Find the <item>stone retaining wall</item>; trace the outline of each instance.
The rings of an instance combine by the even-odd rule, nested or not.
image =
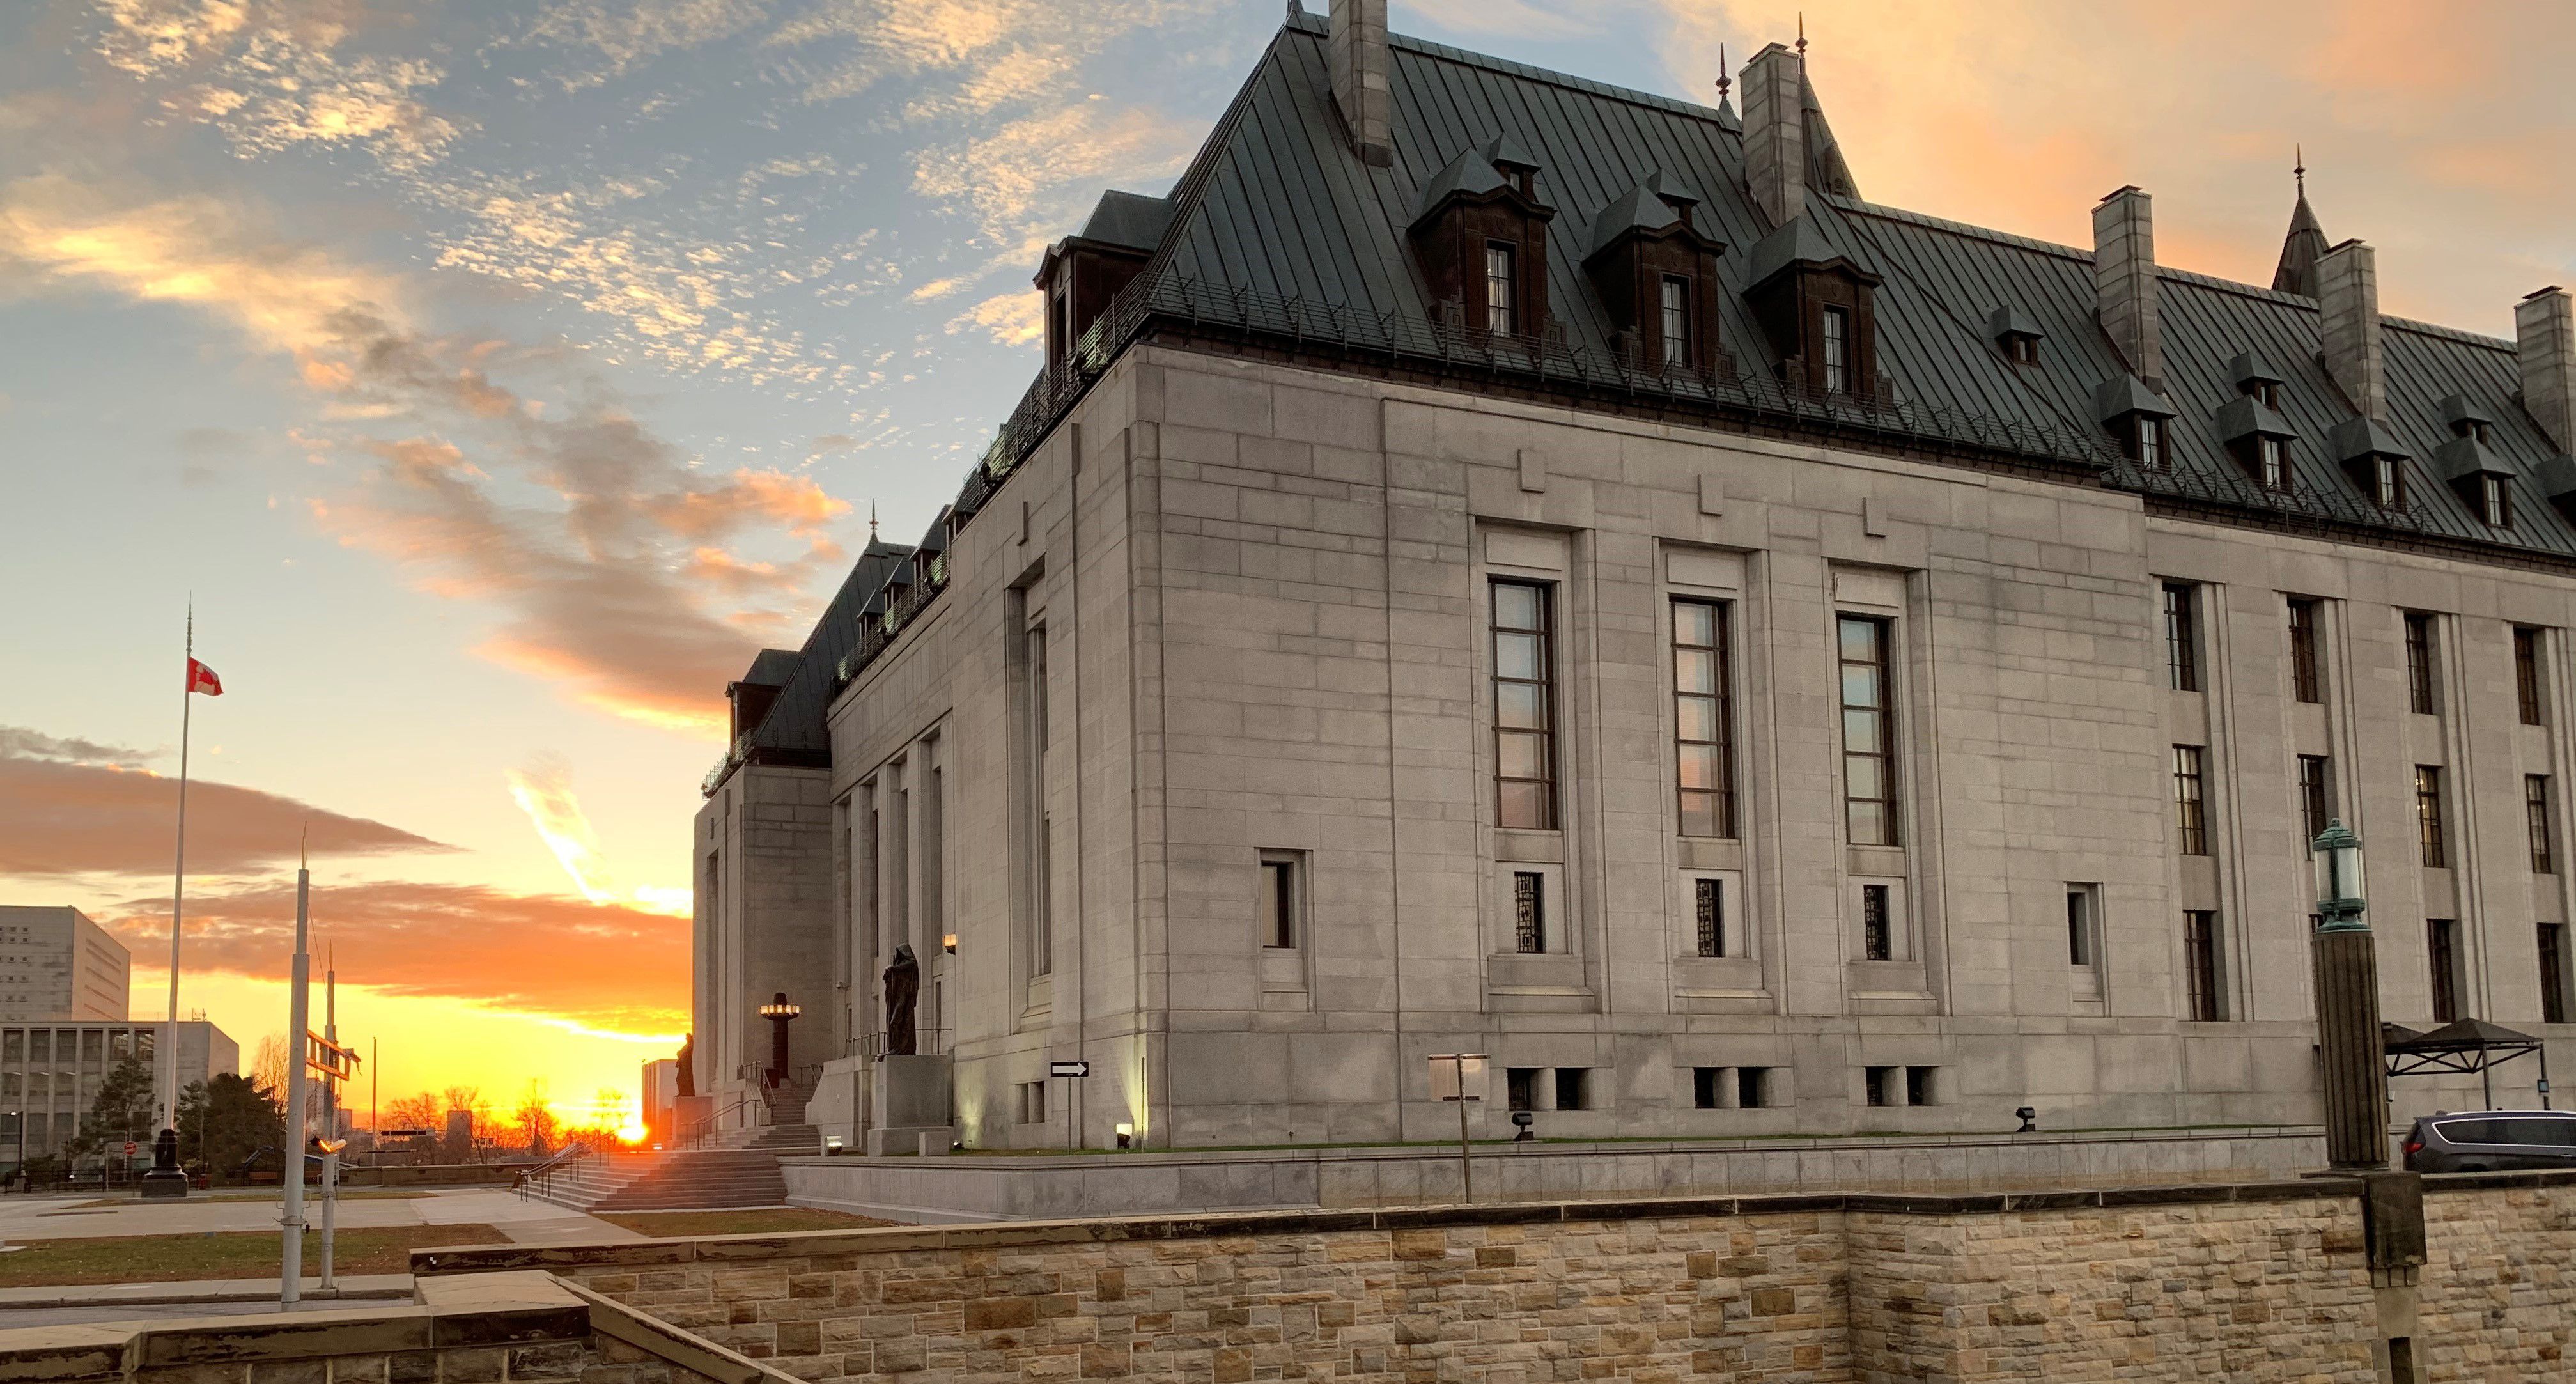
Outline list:
[[[2576,1173],[2429,1179],[2429,1238],[2420,1324],[2371,1283],[2355,1182],[2343,1179],[1977,1196],[1814,1195],[1175,1217],[843,1232],[602,1246],[421,1252],[417,1274],[538,1266],[808,1380],[905,1375],[944,1381],[1080,1378],[1538,1381],[1570,1378],[1894,1381],[2272,1380],[2364,1384],[2381,1379],[2382,1337],[2412,1332],[2429,1381],[2561,1378],[2576,1299]]]

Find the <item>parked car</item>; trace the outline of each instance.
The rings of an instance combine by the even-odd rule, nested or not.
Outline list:
[[[2436,1114],[2417,1119],[2404,1145],[2405,1167],[2417,1172],[2469,1172],[2576,1167],[2576,1113],[2539,1111],[2484,1111]]]

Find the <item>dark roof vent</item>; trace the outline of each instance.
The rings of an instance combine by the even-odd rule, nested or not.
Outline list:
[[[2257,351],[2243,351],[2230,358],[2225,367],[2225,377],[2241,392],[2252,394],[2254,386],[2261,384],[2279,385],[2285,382],[2285,376],[2273,368]]]
[[[2486,432],[2495,422],[2494,418],[2463,394],[2454,393],[2442,399],[2439,404],[2447,427],[2456,435],[2477,437],[2483,440]]]
[[[2023,337],[2042,340],[2046,334],[2036,319],[2019,308],[2006,306],[1995,309],[1987,318],[1986,329],[1989,338],[1998,340],[2009,337]]]

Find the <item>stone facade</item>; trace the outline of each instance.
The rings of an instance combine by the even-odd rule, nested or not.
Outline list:
[[[1719,1378],[1786,1381],[2277,1380],[2367,1384],[2387,1378],[2388,1338],[2402,1338],[2426,1384],[2561,1377],[2576,1284],[2561,1268],[2576,1219],[2576,1174],[2431,1178],[2426,1195],[2431,1247],[2415,1311],[2408,1290],[2373,1287],[2354,1182],[2336,1179],[2205,1187],[1967,1196],[1818,1195],[1177,1218],[825,1233],[620,1246],[420,1251],[414,1271],[431,1276],[536,1266],[803,1379],[911,1377],[934,1381],[1053,1378],[1463,1380]]]
[[[48,1023],[0,1023],[0,1101],[19,1116],[0,1126],[10,1169],[17,1159],[56,1155],[81,1133],[100,1085],[129,1054],[151,1060],[168,1024],[142,1021],[80,1022],[66,1020]],[[181,1090],[219,1074],[239,1072],[238,1043],[209,1021],[181,1021],[178,1030],[177,1074]],[[152,1130],[130,1132],[148,1157]],[[162,1067],[151,1061],[157,1111]]]
[[[2385,1015],[2420,1028],[2434,1021],[2428,918],[2449,918],[2457,1003],[2517,1028],[2542,1020],[2536,926],[2566,917],[2569,871],[2534,873],[2525,823],[2527,775],[2568,780],[2566,737],[2516,721],[2512,628],[2540,627],[2546,705],[2567,702],[2576,580],[2161,517],[2111,491],[1138,346],[1120,359],[946,552],[947,589],[833,702],[831,771],[743,768],[709,802],[714,820],[775,800],[777,871],[729,887],[795,891],[801,911],[771,936],[701,939],[777,958],[755,982],[701,969],[701,1032],[754,1035],[741,1007],[783,987],[808,1008],[796,1039],[855,1068],[877,1031],[877,976],[899,941],[924,958],[923,1049],[953,1058],[959,1134],[968,1147],[1108,1146],[1120,1124],[1151,1145],[1454,1138],[1456,1110],[1430,1098],[1431,1053],[1492,1055],[1472,1132],[1500,1138],[1516,1100],[1554,1137],[1998,1130],[2026,1103],[2051,1127],[2301,1122],[2316,1117],[2299,756],[2331,761],[2331,808],[2371,842]],[[1506,579],[1550,591],[1558,830],[1498,826],[1491,583]],[[1673,602],[1711,602],[1728,625],[1737,836],[1688,836],[1677,828]],[[1885,622],[1894,699],[1897,846],[1846,845],[1836,621],[1850,614]],[[2290,595],[2316,599],[2325,688],[2315,703],[2292,695],[2284,612]],[[2197,690],[2171,691],[2161,607],[2170,582],[2191,602]],[[2439,767],[2449,852],[2437,869],[2415,861],[2417,765]],[[2430,612],[2438,709],[2411,712],[2404,612]],[[1255,936],[1266,863],[1296,872],[1292,945]],[[2174,746],[2198,747],[2201,840],[2180,839]],[[2469,1103],[2469,1081],[2399,1082],[2398,1114]],[[1723,892],[1725,955],[1698,955],[1694,910],[1704,880]],[[1520,875],[1534,879],[1550,936],[1526,952],[1513,922]],[[2092,937],[2080,961],[2069,946],[2070,895],[2082,895]],[[2212,920],[2196,984],[2186,915]],[[1079,1084],[1047,1079],[1061,1058],[1091,1062]]]
[[[128,1017],[131,957],[123,943],[73,907],[0,905],[0,1020],[71,1019],[121,1021]]]

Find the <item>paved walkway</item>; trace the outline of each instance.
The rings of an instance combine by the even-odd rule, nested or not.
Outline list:
[[[84,1205],[85,1198],[0,1196],[0,1241],[19,1243],[34,1240],[277,1230],[280,1199],[216,1200],[218,1193],[168,1201],[130,1201],[111,1206]],[[336,1225],[348,1229],[434,1225],[490,1224],[511,1242],[549,1244],[631,1241],[644,1237],[591,1216],[501,1190],[476,1188],[434,1191],[424,1197],[354,1199],[338,1202]],[[307,1200],[307,1224],[318,1224],[318,1203]]]

